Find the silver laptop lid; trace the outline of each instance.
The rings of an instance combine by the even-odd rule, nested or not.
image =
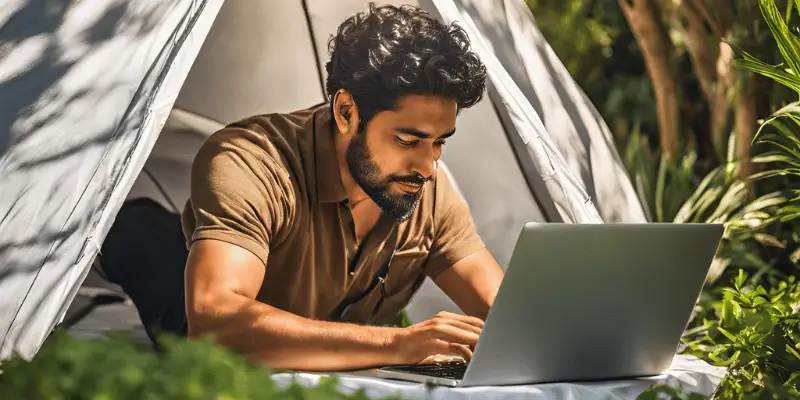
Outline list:
[[[723,227],[717,224],[672,224],[668,223],[579,225],[575,224],[529,223],[522,229],[503,282],[461,386],[538,383],[543,382],[609,379],[660,374],[669,367],[721,239]]]

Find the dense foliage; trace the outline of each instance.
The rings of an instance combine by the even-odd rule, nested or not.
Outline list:
[[[302,399],[306,400],[321,399],[368,399],[365,393],[359,391],[349,394],[340,392],[335,378],[324,378],[318,387],[305,387],[297,383],[286,386],[277,385],[270,377],[274,371],[269,368],[250,364],[240,357],[208,341],[191,341],[164,337],[164,352],[160,353],[136,345],[126,338],[119,336],[90,340],[77,339],[61,331],[57,331],[50,337],[34,359],[29,362],[21,358],[14,358],[4,363],[0,377],[0,399],[93,400],[187,400]]]
[[[712,303],[710,313],[704,318],[700,327],[686,333],[687,353],[708,359],[716,365],[728,367],[728,373],[720,385],[717,393],[720,398],[740,398],[746,395],[750,398],[762,398],[766,393],[771,397],[788,398],[800,396],[800,317],[800,287],[793,276],[768,290],[759,285],[755,288],[746,286],[747,276],[739,269],[740,273],[732,288],[723,288],[724,293],[722,301]]]
[[[800,93],[800,39],[797,35],[798,10],[794,0],[685,0],[677,3],[646,0],[527,0],[540,29],[611,126],[634,185],[651,221],[724,223],[727,229],[684,341],[687,352],[729,370],[713,398],[799,398],[800,345],[798,339],[800,235],[798,196],[800,169],[800,104],[794,101]],[[672,149],[665,148],[665,133],[657,112],[670,112],[659,104],[678,103],[679,133],[670,137]],[[669,387],[658,385],[642,395],[642,399],[670,398],[683,399],[704,398]],[[670,48],[654,53],[652,43],[660,41]],[[672,96],[657,98],[654,86]],[[653,65],[669,66],[654,72]],[[673,151],[671,162],[666,152]],[[769,114],[765,120],[754,119]]]

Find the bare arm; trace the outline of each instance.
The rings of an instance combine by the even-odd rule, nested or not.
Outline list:
[[[255,297],[262,283],[265,268],[258,258],[243,248],[217,240],[199,240],[192,244],[186,270],[186,301],[190,337],[212,336],[217,343],[238,352],[253,362],[264,363],[274,368],[310,371],[334,371],[363,369],[376,366],[419,362],[431,354],[469,352],[467,346],[476,344],[482,323],[454,316],[441,316],[408,329],[365,326],[310,320],[256,301]]]
[[[192,245],[186,269],[186,289],[187,313],[190,338],[211,334],[219,344],[239,352],[251,361],[265,363],[275,368],[328,371],[354,369],[395,363],[398,357],[398,351],[393,347],[398,329],[359,326],[310,320],[256,301],[255,297],[262,283],[265,268],[258,258],[247,250],[225,242],[213,240],[199,240]]]
[[[485,320],[493,303],[503,277],[503,272],[492,255],[487,249],[483,249],[459,261],[436,277],[435,284],[448,296],[468,315]]]

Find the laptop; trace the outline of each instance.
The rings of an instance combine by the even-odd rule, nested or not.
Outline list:
[[[376,370],[377,377],[458,387],[508,385],[625,379],[660,375],[669,369],[722,237],[723,226],[718,224],[628,223],[584,224],[529,223],[521,230],[502,283],[470,361],[388,366]]]

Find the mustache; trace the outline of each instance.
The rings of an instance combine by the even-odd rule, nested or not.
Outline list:
[[[431,178],[426,178],[419,174],[413,174],[415,175],[399,176],[391,176],[389,179],[390,182],[395,182],[407,184],[411,185],[420,186],[433,179]]]

